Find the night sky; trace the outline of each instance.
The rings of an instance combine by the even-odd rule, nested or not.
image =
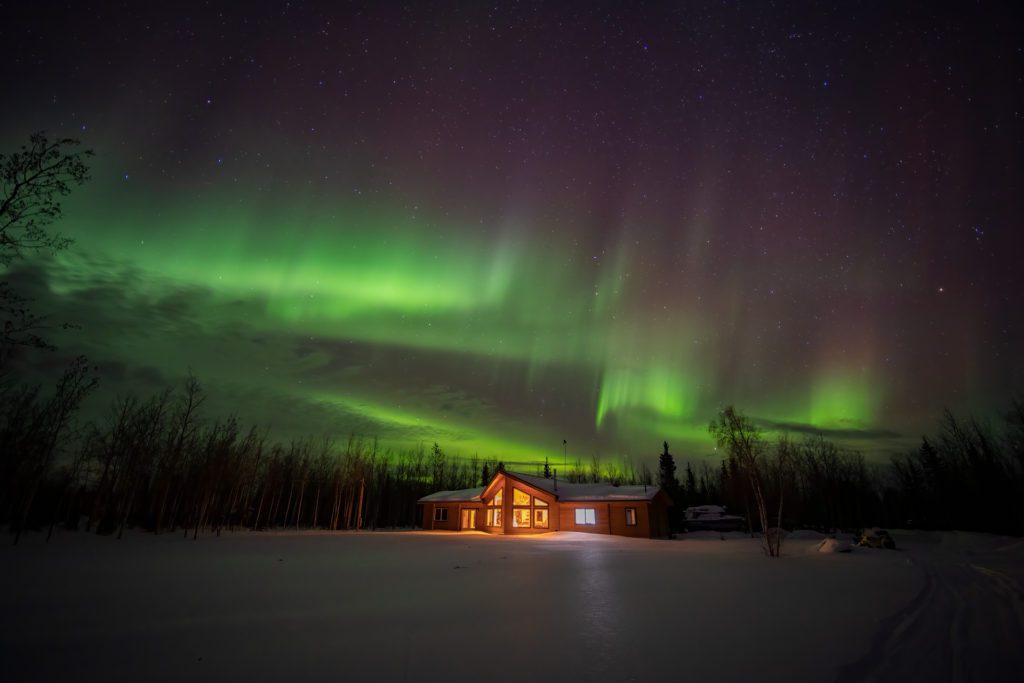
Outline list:
[[[194,371],[212,395],[206,411],[268,426],[282,440],[302,434],[367,435],[399,448],[436,441],[451,454],[521,460],[561,458],[565,438],[570,457],[652,457],[668,439],[678,457],[715,455],[705,426],[721,405],[732,402],[768,429],[820,433],[873,456],[913,445],[946,408],[996,416],[1022,383],[1024,124],[1024,32],[1011,3],[808,3],[691,3],[641,7],[631,3],[407,3],[104,3],[13,2],[0,4],[0,146],[11,152],[35,130],[75,137],[94,150],[93,180],[68,199],[59,229],[77,241],[68,251],[17,264],[4,277],[35,298],[40,311],[81,328],[51,335],[60,352],[21,357],[27,375],[50,378],[71,354],[86,353],[99,365],[103,383],[92,409],[99,415],[117,393],[150,394]]]

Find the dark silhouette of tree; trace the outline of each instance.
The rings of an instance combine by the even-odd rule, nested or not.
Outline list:
[[[484,463],[482,467],[481,476],[481,486],[486,486],[490,480],[490,472],[488,464]]]
[[[56,252],[68,247],[72,240],[48,229],[61,215],[61,198],[68,195],[74,186],[81,185],[90,178],[86,160],[94,154],[89,150],[77,150],[78,141],[67,138],[50,140],[41,132],[32,135],[28,144],[11,154],[0,154],[0,265],[6,266],[30,253],[45,251]],[[43,328],[44,319],[31,312],[31,301],[14,291],[5,282],[0,284],[0,314],[3,318],[0,340],[0,363],[14,346],[48,347],[38,332]]]
[[[678,529],[683,518],[683,502],[680,486],[676,474],[676,465],[673,457],[669,452],[668,442],[663,442],[663,451],[659,456],[659,463],[658,480],[660,488],[666,493],[673,502],[673,506],[670,510],[669,516],[673,528]]]
[[[68,439],[78,408],[87,395],[95,389],[99,380],[91,373],[95,370],[84,357],[78,357],[65,370],[58,382],[52,397],[30,412],[29,430],[24,439],[15,442],[7,455],[14,460],[3,469],[10,469],[10,489],[6,494],[11,503],[13,519],[14,543],[18,542],[29,521],[39,490],[50,473],[54,462]]]
[[[685,484],[685,500],[688,505],[692,505],[697,503],[697,487],[696,478],[692,470],[691,464],[688,461],[686,465]],[[700,501],[704,503],[708,501]]]
[[[719,447],[725,449],[731,459],[735,459],[741,472],[747,480],[754,500],[762,535],[765,553],[771,557],[778,557],[781,551],[781,533],[772,533],[769,523],[769,509],[766,494],[765,478],[768,474],[767,457],[767,446],[758,428],[747,418],[741,414],[732,406],[727,406],[721,410],[717,418],[709,424],[709,432],[715,440]]]
[[[430,459],[432,474],[432,483],[435,489],[441,489],[445,477],[446,461],[446,457],[439,445],[435,441],[431,451]]]
[[[547,456],[545,456],[545,460],[543,470],[543,477],[546,479],[550,479],[552,475],[550,466],[548,460]]]
[[[79,519],[86,519],[85,530],[118,536],[131,528],[193,536],[235,529],[316,528],[328,530],[410,526],[418,522],[418,498],[433,491],[469,488],[504,468],[499,462],[446,456],[440,446],[402,451],[381,450],[376,441],[351,436],[346,445],[309,437],[283,444],[268,442],[264,431],[244,427],[236,417],[203,415],[203,392],[196,378],[189,377],[180,389],[144,398],[125,396],[115,401],[107,419],[79,427],[75,416],[81,399],[95,383],[82,359],[71,366],[51,396],[38,387],[11,387],[0,391],[0,521],[16,536],[32,529],[80,528]],[[734,512],[748,508],[748,527],[753,533],[767,529],[766,542],[778,553],[782,538],[772,530],[780,527],[854,531],[870,524],[923,526],[1024,535],[1024,515],[1019,504],[1024,486],[1024,472],[1019,459],[1024,413],[1010,412],[1003,430],[945,414],[936,435],[928,437],[922,446],[872,470],[858,453],[845,451],[821,437],[768,442],[735,410],[723,411],[727,440],[754,451],[764,510],[756,503],[749,462],[738,448],[730,450],[717,471],[703,463],[691,468],[701,500],[726,504]],[[598,479],[628,485],[651,483],[652,470],[599,462]],[[657,479],[669,495],[679,491],[674,460],[665,443]],[[592,465],[578,464],[564,473],[563,481],[587,482],[595,476]]]

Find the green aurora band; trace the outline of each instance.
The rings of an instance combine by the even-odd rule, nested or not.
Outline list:
[[[206,417],[236,416],[284,441],[301,435],[376,438],[383,449],[440,446],[451,454],[527,462],[569,460],[626,456],[652,465],[665,440],[679,458],[718,458],[706,426],[723,406],[733,404],[771,434],[818,434],[877,458],[918,445],[947,407],[958,415],[999,416],[1024,384],[1019,221],[1022,178],[1018,62],[1018,39],[1008,10],[970,11],[970,22],[882,2],[858,13],[806,12],[797,5],[694,8],[659,2],[641,10],[565,4],[534,12],[475,3],[319,7],[304,3],[235,13],[206,2],[184,12],[142,3],[106,11],[71,2],[59,12],[35,3],[12,3],[0,152],[17,150],[34,130],[82,140],[93,177],[63,200],[64,215],[53,227],[76,241],[69,250],[15,263],[1,277],[53,323],[44,335],[59,352],[22,355],[17,369],[27,381],[49,385],[71,355],[84,354],[97,364],[102,382],[84,412],[104,420],[115,395],[154,395],[193,373],[207,390]],[[986,49],[951,50],[950,26],[961,43]],[[925,27],[908,40],[908,21]]]
[[[559,456],[561,438],[569,438],[577,457],[647,454],[665,439],[696,455],[712,451],[705,426],[720,404],[735,400],[764,423],[852,431],[874,426],[886,397],[885,385],[869,365],[810,364],[808,376],[796,377],[763,370],[734,381],[733,392],[724,391],[721,367],[744,362],[743,346],[728,337],[734,332],[715,320],[728,312],[727,300],[710,311],[680,305],[652,287],[624,240],[608,257],[584,258],[570,240],[547,234],[543,250],[523,225],[481,238],[471,228],[365,205],[339,205],[329,212],[253,204],[248,209],[221,199],[204,204],[161,207],[155,216],[151,204],[78,202],[67,232],[84,238],[52,264],[49,285],[55,296],[68,297],[105,283],[128,282],[134,310],[155,306],[184,292],[204,302],[196,338],[163,351],[160,365],[171,378],[192,367],[205,381],[236,387],[238,397],[248,385],[338,414],[322,428],[341,434],[352,430],[400,446],[437,441],[458,454],[533,460]],[[331,364],[331,344],[362,344],[387,357],[416,354],[418,364],[454,357],[458,368],[421,386],[414,377],[388,377],[388,368],[344,367],[342,387],[317,370]],[[327,347],[298,361],[283,351],[272,361],[256,350],[251,356],[213,341],[233,327],[282,340],[307,340]],[[516,377],[516,396],[503,396],[502,386],[488,395],[464,380],[466,376]],[[154,348],[152,340],[134,347],[130,337],[115,341],[119,354],[143,365]],[[561,396],[541,420],[528,398],[537,394]],[[436,391],[459,394],[464,409],[459,413],[440,409]],[[278,426],[286,432],[302,432],[302,419]],[[673,284],[672,291],[687,291],[686,281]],[[823,359],[831,358],[828,348],[816,350]],[[169,324],[170,337],[183,331]],[[312,200],[289,206],[313,206]]]

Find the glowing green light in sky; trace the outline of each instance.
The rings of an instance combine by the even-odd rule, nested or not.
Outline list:
[[[814,425],[828,428],[861,427],[872,424],[876,417],[880,399],[880,392],[867,378],[848,373],[840,373],[818,379],[812,386],[808,422]]]
[[[653,366],[638,370],[618,369],[607,372],[602,380],[596,415],[596,426],[601,427],[606,415],[613,411],[641,407],[651,410],[664,417],[680,419],[691,415],[696,406],[696,391],[692,385],[687,384],[686,379],[673,368],[665,366]]]
[[[706,265],[690,253],[679,272],[659,272],[637,255],[629,239],[595,253],[558,236],[532,237],[513,228],[487,231],[363,204],[316,211],[214,198],[204,202],[161,207],[117,202],[92,211],[79,211],[70,231],[89,234],[81,246],[60,255],[50,275],[49,288],[64,297],[96,289],[123,292],[132,318],[142,311],[188,311],[188,319],[165,318],[118,338],[119,358],[148,365],[155,348],[172,376],[191,366],[239,389],[253,385],[339,412],[327,427],[345,433],[348,419],[392,442],[446,441],[449,448],[490,457],[506,453],[528,459],[554,455],[567,436],[584,458],[590,453],[655,452],[662,439],[675,439],[700,453],[712,448],[705,425],[722,403],[736,403],[756,417],[829,429],[865,428],[879,418],[884,389],[868,365],[857,370],[827,359],[820,370],[793,377],[756,346],[743,326],[754,322],[739,290],[707,284]],[[458,395],[458,410],[439,407],[451,395]],[[685,248],[701,249],[705,242],[686,239]]]

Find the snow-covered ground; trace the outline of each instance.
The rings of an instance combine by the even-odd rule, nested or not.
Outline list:
[[[698,534],[675,541],[652,541],[563,533],[531,538],[428,532],[359,533],[241,533],[186,541],[178,536],[131,535],[122,541],[66,532],[46,546],[38,535],[0,552],[0,679],[7,681],[86,680],[90,681],[551,680],[690,680],[695,681],[1024,680],[1021,582],[1024,578],[1024,541],[979,535],[895,533],[899,551],[814,552],[821,537],[805,533],[789,540],[779,561],[762,557],[757,542],[739,535]]]

